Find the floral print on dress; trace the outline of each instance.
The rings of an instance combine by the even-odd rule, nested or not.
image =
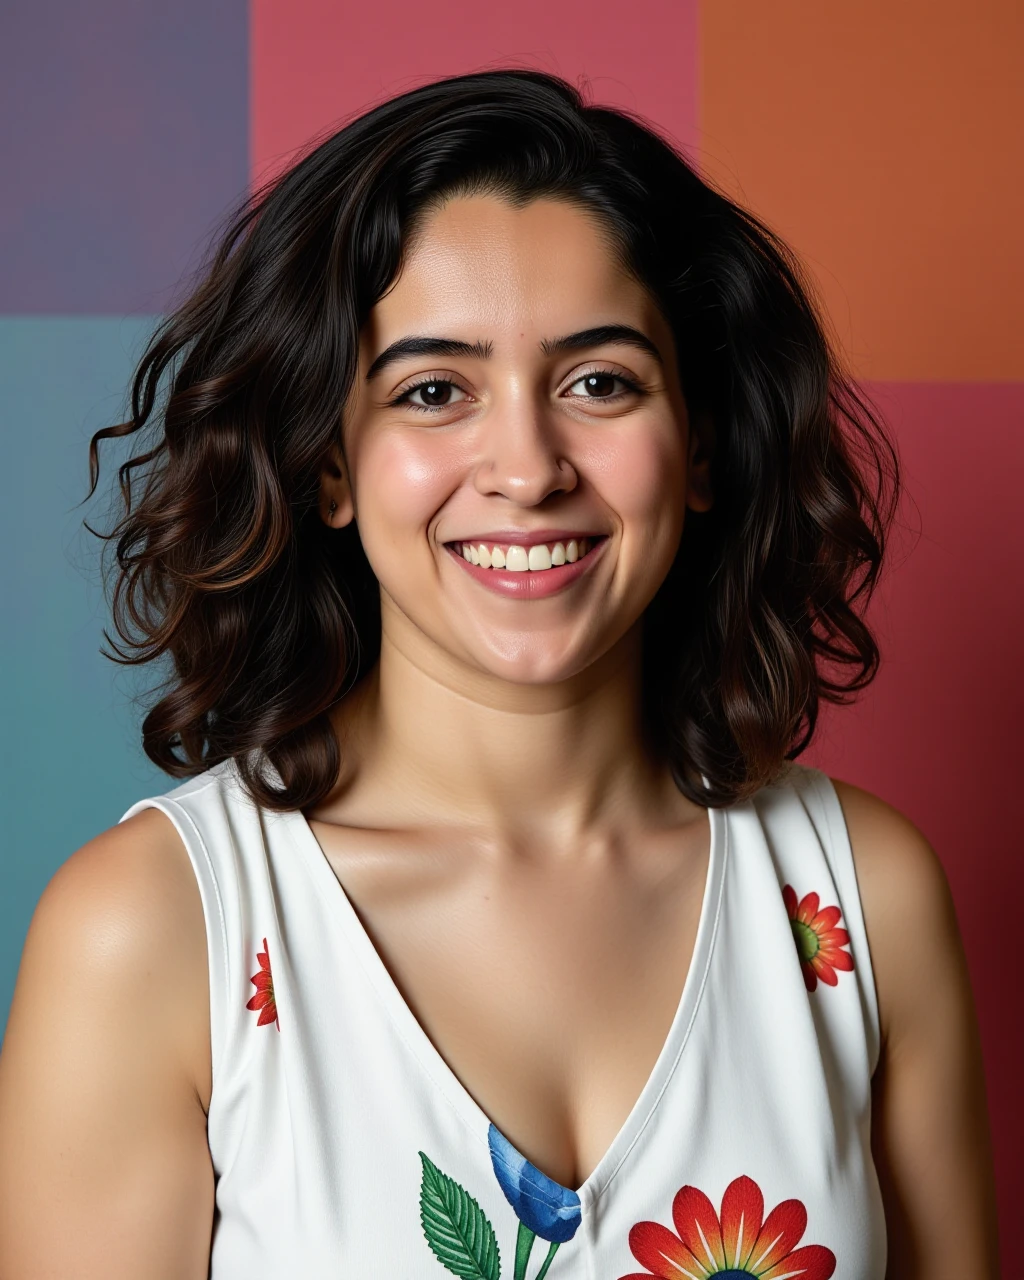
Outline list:
[[[259,1012],[257,1027],[273,1023],[280,1029],[272,974],[269,957],[269,950],[266,938],[263,938],[263,952],[257,952],[257,961],[260,969],[250,980],[256,988],[256,992],[246,1004],[246,1009]]]
[[[523,1276],[535,1238],[539,1237],[549,1242],[548,1251],[535,1280],[543,1280],[559,1246],[572,1238],[580,1224],[582,1215],[580,1195],[545,1175],[521,1154],[492,1123],[489,1127],[488,1138],[493,1170],[501,1188],[519,1220],[514,1280]]]
[[[783,890],[783,898],[793,934],[806,988],[810,993],[815,990],[818,980],[834,988],[838,982],[837,970],[850,971],[854,969],[854,957],[844,948],[850,943],[849,934],[845,929],[837,927],[842,916],[839,906],[820,907],[819,894],[811,892],[798,901],[796,892],[788,883]]]
[[[694,1186],[683,1186],[676,1194],[671,1208],[675,1232],[656,1222],[638,1221],[629,1232],[629,1249],[646,1271],[622,1276],[619,1280],[705,1280],[709,1277],[732,1280],[829,1280],[836,1268],[836,1257],[829,1248],[816,1244],[797,1247],[807,1227],[807,1212],[802,1202],[794,1199],[781,1202],[764,1218],[764,1198],[757,1183],[743,1175],[728,1184],[718,1213],[709,1198]]]
[[[518,1221],[513,1267],[513,1280],[525,1280],[533,1246],[538,1237],[548,1242],[548,1250],[532,1280],[544,1280],[560,1246],[573,1238],[583,1218],[579,1194],[547,1177],[529,1161],[491,1123],[488,1132],[488,1144],[495,1176]],[[420,1216],[425,1238],[438,1261],[449,1271],[465,1280],[501,1280],[501,1259],[494,1228],[476,1200],[460,1184],[440,1170],[422,1151],[418,1152],[422,1167],[420,1195]]]

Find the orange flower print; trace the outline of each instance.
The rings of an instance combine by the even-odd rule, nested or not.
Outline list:
[[[830,986],[836,986],[838,982],[837,970],[851,971],[855,968],[852,956],[844,947],[849,943],[849,935],[845,929],[837,927],[841,917],[840,908],[834,905],[820,909],[819,894],[811,892],[798,902],[795,890],[788,883],[783,890],[783,898],[789,918],[807,991],[815,991],[818,979]]]
[[[815,1243],[796,1248],[807,1226],[807,1212],[801,1201],[793,1199],[780,1203],[764,1218],[764,1199],[758,1184],[748,1177],[738,1177],[726,1187],[719,1214],[703,1191],[688,1185],[678,1191],[672,1203],[673,1231],[656,1222],[640,1221],[631,1228],[628,1239],[631,1252],[646,1271],[623,1276],[620,1280],[700,1280],[815,1280],[829,1280],[836,1268],[836,1258],[830,1249]]]
[[[258,1026],[274,1023],[280,1031],[267,940],[263,938],[263,952],[257,952],[257,960],[260,966],[259,971],[249,979],[257,989],[255,993],[245,1006],[248,1010],[259,1011]]]

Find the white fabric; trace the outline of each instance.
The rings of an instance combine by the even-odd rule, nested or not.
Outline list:
[[[446,1277],[458,1266],[459,1250],[483,1247],[456,1241],[448,1270],[434,1253],[421,1220],[422,1153],[465,1192],[441,1211],[427,1193],[435,1234],[462,1205],[462,1235],[492,1227],[500,1261],[484,1256],[476,1275],[513,1280],[518,1214],[499,1183],[489,1149],[489,1121],[431,1044],[394,984],[301,813],[261,811],[246,797],[230,760],[160,796],[139,800],[124,816],[155,805],[174,821],[194,866],[203,900],[210,960],[213,1087],[207,1134],[218,1183],[211,1274],[214,1280]],[[784,780],[745,803],[710,812],[713,848],[692,964],[668,1038],[640,1097],[605,1156],[579,1191],[579,1226],[550,1262],[550,1280],[615,1280],[620,1276],[763,1275],[747,1245],[707,1242],[702,1268],[667,1261],[658,1273],[630,1251],[631,1227],[645,1219],[679,1235],[672,1202],[684,1184],[701,1190],[719,1213],[727,1186],[743,1174],[763,1195],[765,1216],[782,1201],[797,1199],[806,1208],[806,1227],[788,1247],[822,1246],[834,1255],[841,1280],[881,1279],[885,1270],[885,1231],[870,1143],[870,1081],[880,1048],[876,999],[854,868],[842,812],[830,781],[819,772],[793,765]],[[822,907],[839,907],[855,967],[808,991],[782,890],[788,883],[800,899],[816,891]],[[265,938],[279,1021],[260,1024],[251,1001]],[[770,1277],[831,1275],[819,1250],[770,1271]],[[527,1276],[534,1280],[549,1249],[543,1237],[535,1242]]]

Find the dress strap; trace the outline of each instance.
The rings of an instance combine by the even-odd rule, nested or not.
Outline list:
[[[778,784],[762,793],[766,802],[757,806],[768,829],[780,828],[780,838],[775,840],[777,862],[791,881],[798,900],[810,891],[820,893],[820,907],[837,906],[843,915],[839,925],[849,936],[849,949],[855,961],[853,976],[859,989],[871,1074],[879,1061],[881,1037],[877,995],[853,851],[842,807],[831,779],[821,770],[792,763]],[[823,891],[813,880],[821,860],[836,896],[834,902],[827,902]],[[800,827],[809,828],[816,838],[809,842],[796,837]],[[803,816],[800,824],[785,817],[795,804]]]

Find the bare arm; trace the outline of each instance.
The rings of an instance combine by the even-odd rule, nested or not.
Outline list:
[[[836,782],[854,851],[879,998],[882,1027],[882,1055],[874,1087],[873,1146],[884,1198],[889,1239],[888,1280],[998,1280],[997,1226],[983,1068],[971,989],[951,895],[939,861],[924,837],[907,819],[875,797],[847,784]]]
[[[207,1276],[213,1211],[213,1176],[204,1128],[209,1096],[209,1014],[205,930],[198,888],[174,825],[158,810],[145,810],[89,842],[62,867],[43,894],[29,932],[0,1061],[0,1275],[25,1280],[195,1280]]]

